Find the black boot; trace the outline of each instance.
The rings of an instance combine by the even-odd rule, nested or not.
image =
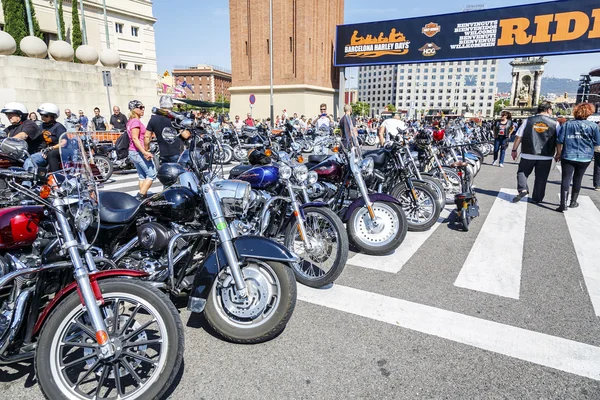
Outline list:
[[[576,208],[580,205],[577,202],[578,197],[579,193],[572,193],[571,200],[570,204],[569,205],[570,208]]]
[[[556,210],[557,212],[561,212],[561,213],[567,210],[567,206],[566,204],[568,193],[569,192],[561,192],[560,197],[560,205]]]

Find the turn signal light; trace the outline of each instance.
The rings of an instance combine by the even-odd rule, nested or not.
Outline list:
[[[332,150],[334,153],[338,153],[339,151],[339,146],[338,148],[337,146],[332,149]]]
[[[108,336],[107,332],[102,330],[103,331],[99,331],[96,333],[96,337],[98,344],[103,345],[107,343],[108,341]]]
[[[265,151],[265,155],[268,157],[271,157],[272,156],[272,152],[271,149],[266,149]]]
[[[302,155],[300,155],[299,157],[298,155],[297,161],[301,163],[305,162],[304,161],[304,159]]]
[[[47,199],[50,195],[52,191],[51,187],[47,185],[43,185],[40,189],[40,197],[43,199]]]

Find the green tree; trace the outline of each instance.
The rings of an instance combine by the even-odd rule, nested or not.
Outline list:
[[[501,100],[497,100],[494,104],[494,115],[500,114],[503,108],[504,108],[509,105],[509,100],[507,99],[499,99]]]
[[[229,104],[228,100],[227,100],[225,95],[223,94],[218,94],[215,99],[215,103],[222,103]]]
[[[17,48],[16,55],[24,55],[19,48],[20,42],[25,36],[28,36],[27,20],[24,3],[20,0],[2,0],[3,6],[5,25],[4,30],[12,36],[16,42]]]
[[[72,0],[72,39],[71,44],[76,52],[77,48],[83,44],[82,34],[81,27],[78,14],[78,0]],[[75,57],[75,62],[80,62]]]
[[[390,104],[386,105],[387,109],[391,112],[395,112],[397,110],[395,106],[393,104]]]
[[[364,116],[368,115],[370,111],[370,105],[367,103],[358,101],[356,102],[351,104],[353,111],[354,115]]]
[[[67,37],[67,33],[65,25],[63,9],[63,0],[59,0],[59,5],[58,9],[60,25],[60,29],[62,34],[63,40],[69,42],[70,40],[71,39]]]

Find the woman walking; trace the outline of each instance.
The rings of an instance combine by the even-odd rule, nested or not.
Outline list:
[[[515,129],[515,126],[511,118],[511,113],[504,111],[501,114],[501,120],[496,122],[494,129],[494,160],[492,165],[498,165],[499,161],[499,167],[503,168],[503,166],[506,150],[511,136]]]
[[[579,207],[577,201],[581,187],[582,180],[585,172],[591,161],[594,156],[594,147],[600,146],[600,130],[596,124],[586,119],[594,113],[594,106],[589,103],[580,103],[574,107],[573,114],[575,120],[567,121],[560,129],[557,136],[557,149],[556,162],[561,158],[562,173],[562,177],[560,197],[560,205],[555,211],[562,212],[567,210],[566,202],[571,181],[573,181],[571,197],[571,201],[568,207],[573,208]]]
[[[140,200],[146,199],[149,188],[151,187],[157,175],[156,168],[153,161],[154,156],[149,150],[150,137],[146,138],[146,128],[140,119],[144,115],[145,109],[144,105],[139,100],[132,100],[129,104],[130,115],[127,124],[127,130],[130,141],[129,152],[129,157],[136,168],[139,178],[139,193],[136,197]]]

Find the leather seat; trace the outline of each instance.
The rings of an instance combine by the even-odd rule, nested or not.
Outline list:
[[[316,163],[316,164],[320,163],[325,160],[330,156],[326,155],[309,155],[308,158],[308,162],[311,163]]]
[[[468,166],[469,164],[466,162],[462,161],[458,161],[451,164],[450,163],[450,167],[455,168],[463,168]]]
[[[230,174],[229,179],[233,179],[236,178],[245,172],[255,167],[256,166],[250,165],[239,165],[230,170]]]
[[[368,157],[373,159],[375,167],[381,167],[385,165],[386,164],[388,152],[384,149],[379,149],[377,150],[373,150],[363,153],[363,157],[366,158]]]
[[[134,197],[126,193],[118,192],[99,192],[99,211],[100,221],[106,223],[120,224],[130,222],[136,215],[143,202],[139,201]]]

